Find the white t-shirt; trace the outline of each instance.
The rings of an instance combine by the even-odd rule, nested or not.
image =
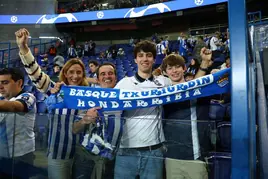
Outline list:
[[[213,51],[217,50],[218,46],[217,48],[216,42],[217,44],[219,40],[217,39],[219,38],[213,37],[212,37],[210,41],[210,49]]]
[[[0,131],[1,143],[0,147],[1,153],[0,151],[0,156],[5,157],[11,158],[12,156],[13,146],[14,148],[14,157],[22,156],[28,153],[35,151],[35,139],[34,126],[35,122],[36,104],[36,100],[35,96],[30,93],[23,93],[19,95],[10,99],[9,101],[19,101],[23,103],[27,109],[27,113],[0,113]],[[2,97],[0,100],[4,100]],[[13,137],[15,133],[15,138]]]
[[[124,111],[123,116],[126,120],[123,131],[123,135],[122,135],[120,148],[133,148],[150,146],[158,144],[165,141],[162,125],[162,106],[155,106],[157,107],[144,108]],[[153,77],[145,80],[140,77],[136,74],[136,76],[123,78],[121,81],[119,81],[115,88],[122,89],[128,89],[140,91],[153,89],[165,87],[171,85],[171,80],[163,76]]]

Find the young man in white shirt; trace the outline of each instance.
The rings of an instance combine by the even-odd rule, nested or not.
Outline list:
[[[130,178],[134,178],[138,176],[142,179],[163,179],[163,147],[162,143],[165,141],[162,125],[162,106],[154,107],[124,111],[123,116],[125,123],[119,151],[117,152],[115,168],[115,179]],[[137,73],[133,76],[124,78],[120,81],[118,83],[115,88],[124,89],[139,90],[137,91],[161,88],[171,85],[171,81],[167,78],[162,76],[157,77],[152,75],[152,69],[156,56],[156,47],[154,43],[149,41],[142,41],[137,44],[134,49],[135,62],[137,63],[138,69]]]
[[[34,128],[36,108],[36,98],[32,94],[27,92],[23,92],[24,75],[19,69],[11,68],[5,68],[0,70],[0,95],[1,93],[0,102],[0,178],[2,178],[1,174],[6,173],[7,175],[11,175],[13,162],[15,167],[15,176],[22,178],[29,178],[31,173],[29,169],[30,166],[33,166],[35,146],[35,137]]]

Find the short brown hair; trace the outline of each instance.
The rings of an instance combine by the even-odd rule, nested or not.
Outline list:
[[[136,44],[136,46],[134,48],[134,57],[136,58],[138,53],[142,51],[147,52],[145,53],[150,52],[154,55],[153,56],[154,60],[156,57],[156,44],[153,42],[146,40],[144,41],[142,41]]]
[[[183,57],[179,55],[175,54],[171,54],[167,56],[163,59],[163,61],[161,66],[161,70],[165,72],[166,72],[167,67],[168,65],[170,66],[174,66],[178,65],[184,67],[185,65],[185,61]]]
[[[83,80],[79,86],[89,86],[88,82],[87,81],[86,76],[85,67],[83,63],[80,59],[76,58],[73,58],[69,60],[65,64],[60,72],[59,79],[59,80],[64,82],[67,86],[68,84],[68,82],[64,74],[67,73],[67,72],[71,67],[72,66],[76,64],[80,65],[83,71],[82,70],[83,74]]]

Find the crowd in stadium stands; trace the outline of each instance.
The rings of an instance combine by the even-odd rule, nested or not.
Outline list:
[[[114,9],[123,8],[129,8],[143,6],[157,3],[164,2],[169,1],[167,0],[117,0],[113,2],[115,3],[103,3],[103,1],[95,0],[78,0],[80,1],[70,3],[68,4],[63,4],[59,5],[58,11],[59,15],[61,13],[84,12],[102,10]]]
[[[4,146],[0,145],[1,153],[5,160],[0,159],[0,176],[8,176],[11,171],[7,169],[11,164],[22,169],[14,174],[22,178],[28,178],[35,175],[38,170],[28,166],[34,166],[34,153],[35,149],[34,140],[35,132],[39,134],[39,129],[34,129],[35,113],[50,112],[47,141],[48,175],[49,179],[94,178],[100,179],[113,178],[119,179],[126,178],[157,179],[177,177],[203,179],[209,176],[205,159],[209,157],[211,151],[230,152],[229,133],[220,136],[222,140],[216,144],[213,139],[211,121],[218,122],[216,127],[220,132],[230,118],[229,110],[230,104],[230,94],[217,95],[164,105],[127,111],[103,112],[103,116],[114,118],[107,124],[114,126],[116,120],[124,120],[122,132],[120,127],[109,135],[111,139],[121,141],[113,159],[109,160],[95,151],[105,151],[105,148],[86,149],[84,144],[94,135],[99,135],[92,130],[97,126],[104,126],[97,119],[101,113],[99,107],[95,107],[88,110],[62,109],[48,110],[48,105],[59,91],[62,85],[83,86],[89,86],[93,88],[111,88],[135,90],[139,91],[179,84],[230,67],[229,47],[229,37],[228,30],[224,33],[215,32],[212,36],[187,36],[183,33],[180,34],[177,41],[170,41],[168,35],[161,37],[155,33],[150,40],[135,40],[131,38],[129,44],[114,45],[98,50],[98,46],[95,42],[91,41],[78,45],[72,42],[66,54],[60,54],[55,47],[51,46],[46,54],[34,56],[28,46],[28,40],[29,32],[25,29],[21,29],[15,33],[17,42],[20,51],[19,55],[25,71],[28,75],[24,78],[23,72],[13,68],[0,70],[0,91],[1,95],[0,106],[0,112],[25,112],[25,115],[18,115],[17,125],[22,126],[16,128],[15,144]],[[8,124],[16,113],[8,113],[0,116],[0,122],[5,121],[5,131],[7,135],[7,144],[13,139],[14,124]],[[11,152],[18,162],[12,163]],[[120,133],[122,133],[122,138],[114,137]],[[16,144],[15,151],[11,150]],[[204,122],[193,122],[195,120]],[[101,130],[108,130],[108,127]]]

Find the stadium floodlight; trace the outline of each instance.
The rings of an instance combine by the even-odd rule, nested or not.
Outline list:
[[[41,36],[38,38],[43,39],[57,39],[62,42],[64,41],[62,39],[58,37],[48,36]]]
[[[39,38],[44,39],[56,39],[58,37],[48,36],[39,36]]]

